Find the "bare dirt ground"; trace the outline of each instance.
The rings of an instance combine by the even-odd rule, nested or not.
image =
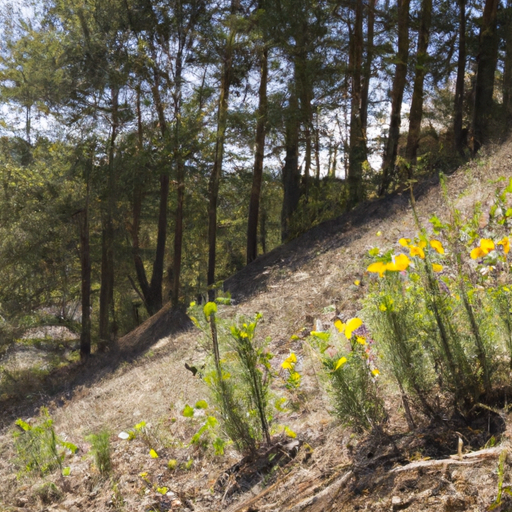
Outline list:
[[[288,244],[263,256],[224,283],[237,305],[219,308],[221,316],[263,314],[258,335],[271,337],[276,368],[293,349],[300,360],[303,379],[299,409],[279,416],[278,421],[296,432],[301,445],[291,461],[255,478],[248,478],[241,485],[228,470],[242,458],[231,448],[222,457],[188,444],[201,423],[201,417],[187,419],[180,414],[184,406],[209,397],[202,381],[185,368],[184,363],[200,365],[205,356],[200,334],[182,314],[165,310],[120,341],[118,352],[92,359],[86,367],[74,366],[51,375],[47,387],[29,401],[5,396],[0,402],[3,409],[0,421],[0,511],[147,511],[151,510],[238,511],[392,511],[485,511],[494,501],[498,488],[498,457],[511,447],[512,426],[506,410],[483,414],[472,426],[448,417],[443,425],[422,425],[410,433],[396,397],[388,396],[388,409],[393,411],[384,431],[362,436],[339,425],[329,413],[329,402],[318,379],[318,369],[303,343],[304,333],[331,322],[337,312],[344,319],[356,314],[366,290],[365,255],[372,246],[391,247],[401,238],[416,234],[407,192],[360,205],[347,215],[321,225]],[[57,434],[79,446],[78,454],[68,456],[64,464],[70,467],[70,476],[62,477],[58,471],[43,478],[16,476],[12,435],[15,418],[35,418],[41,405],[48,406]],[[457,208],[469,215],[478,201],[486,213],[492,201],[501,176],[512,177],[512,140],[500,146],[486,148],[488,152],[447,178],[447,195]],[[111,430],[113,478],[102,480],[93,464],[85,436],[104,428]],[[415,193],[421,222],[426,226],[432,213],[442,216],[447,207],[436,179],[417,187]],[[144,434],[130,441],[117,437],[145,420]],[[503,485],[510,485],[510,465],[506,460]],[[500,443],[494,447],[484,446],[492,433]],[[457,455],[458,437],[463,437],[463,455]],[[497,510],[512,510],[506,498]],[[44,482],[56,484],[52,492],[44,491]],[[285,393],[284,386],[277,382],[276,394]],[[175,469],[168,469],[168,460],[176,460]],[[158,458],[150,457],[150,448],[158,452]],[[283,446],[290,441],[276,434]]]

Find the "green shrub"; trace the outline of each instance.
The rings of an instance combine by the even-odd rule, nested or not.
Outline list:
[[[322,362],[329,392],[332,398],[333,411],[336,417],[345,424],[350,425],[359,430],[367,430],[380,427],[386,415],[382,398],[378,384],[380,370],[375,366],[376,355],[372,347],[373,342],[367,330],[359,318],[352,318],[345,324],[338,319],[335,323],[338,335],[327,332],[311,331],[310,343]]]
[[[206,371],[204,379],[211,391],[213,402],[218,410],[222,427],[239,451],[255,453],[261,440],[270,441],[270,426],[272,419],[270,411],[270,385],[273,378],[269,362],[272,356],[267,350],[268,340],[258,341],[255,337],[257,322],[262,317],[258,314],[252,323],[241,320],[233,325],[228,326],[217,318],[217,305],[210,301],[203,309],[204,319],[200,323],[196,318],[192,318],[205,334],[210,355],[210,369]]]
[[[66,454],[66,448],[74,453],[77,449],[76,446],[59,438],[56,434],[53,427],[53,422],[46,408],[41,408],[41,422],[35,425],[31,425],[18,418],[16,423],[20,430],[13,432],[14,440],[14,446],[17,455],[15,461],[21,472],[38,472],[41,476],[59,467],[62,471],[62,463]]]
[[[510,244],[507,227],[512,211],[508,206],[512,192],[512,179],[506,189],[499,193],[489,215],[491,222],[483,229],[481,220],[482,214],[479,204],[470,220],[464,220],[460,212],[451,206],[447,198],[448,221],[443,221],[435,216],[430,219],[432,235],[418,224],[420,231],[414,240],[402,238],[398,241],[401,250],[382,252],[377,248],[369,251],[373,261],[367,271],[378,275],[365,302],[364,313],[384,360],[384,367],[396,380],[406,404],[408,395],[414,398],[413,405],[431,416],[442,412],[434,403],[439,395],[449,397],[453,408],[467,415],[475,404],[492,396],[493,387],[500,384],[499,377],[505,359],[512,365],[512,335],[511,288],[508,284],[511,268],[509,258]]]
[[[103,430],[96,434],[91,434],[85,438],[91,445],[91,452],[93,456],[95,464],[101,475],[104,477],[108,476],[112,471],[110,437],[110,432],[107,430]]]

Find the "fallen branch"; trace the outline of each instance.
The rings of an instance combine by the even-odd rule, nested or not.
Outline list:
[[[462,459],[455,455],[448,459],[437,459],[417,461],[404,466],[397,467],[391,470],[390,473],[396,473],[413,470],[419,468],[432,468],[440,466],[457,465],[470,465],[475,464],[483,460],[499,457],[504,448],[502,446],[463,454]]]
[[[349,481],[353,474],[352,470],[350,470],[337,480],[320,492],[303,500],[297,504],[287,510],[291,512],[300,512],[305,508],[310,506],[319,501],[324,499],[328,499],[330,503],[334,500],[342,489]]]

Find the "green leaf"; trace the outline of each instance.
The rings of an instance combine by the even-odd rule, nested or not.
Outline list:
[[[146,426],[146,422],[145,421],[141,421],[141,422],[134,426],[135,430],[139,431]]]
[[[196,327],[200,328],[200,325],[197,319],[193,316],[189,316],[190,320],[193,322]]]
[[[20,419],[19,419],[14,423],[19,426],[25,431],[27,431],[32,430],[32,426]]]
[[[78,447],[72,443],[60,440],[59,439],[59,444],[65,448],[69,449],[72,453],[76,453],[78,449]]]
[[[328,341],[330,337],[330,333],[329,332],[319,331],[311,331],[310,335],[322,340],[323,341]]]
[[[184,410],[182,411],[182,415],[185,417],[193,417],[194,415],[194,409],[187,404],[186,403]]]
[[[218,422],[216,418],[214,416],[210,416],[206,418],[205,426],[208,428],[212,428],[216,426]]]
[[[203,311],[206,318],[206,319],[210,319],[211,315],[216,313],[217,311],[217,306],[215,302],[209,302],[204,306]]]
[[[197,409],[206,409],[208,408],[208,404],[207,403],[205,400],[199,400],[195,405],[194,407]]]
[[[213,443],[212,442],[215,452],[215,454],[220,456],[224,455],[224,450],[226,443],[224,440],[219,437],[217,437]]]
[[[64,467],[62,470],[62,475],[65,476],[69,476],[70,474],[70,467]]]
[[[296,438],[297,436],[297,434],[289,428],[286,426],[285,425],[284,430],[285,434],[289,437],[292,438]]]
[[[158,487],[157,490],[157,492],[163,495],[164,495],[168,492],[168,488],[166,487]]]

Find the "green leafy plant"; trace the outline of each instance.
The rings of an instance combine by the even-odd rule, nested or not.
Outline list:
[[[19,429],[13,433],[14,441],[14,447],[17,453],[16,462],[22,472],[38,472],[41,476],[57,468],[63,469],[62,463],[66,455],[66,449],[74,453],[78,450],[75,445],[60,438],[56,434],[53,426],[53,422],[46,408],[41,408],[41,421],[35,425],[31,425],[20,419],[15,422]]]
[[[206,336],[208,349],[211,357],[212,368],[205,373],[204,379],[211,391],[213,402],[218,411],[218,418],[224,431],[239,451],[255,453],[259,444],[263,440],[270,443],[270,425],[272,421],[270,394],[270,385],[273,377],[270,365],[272,354],[267,350],[268,340],[257,340],[255,336],[256,326],[262,315],[257,315],[253,322],[241,320],[228,326],[217,317],[217,303],[209,302],[203,308],[203,321],[199,321],[195,316],[191,316],[192,320],[202,329]],[[222,443],[217,441],[217,451],[223,451]],[[189,414],[193,411],[187,410]]]
[[[494,510],[499,507],[502,503],[503,497],[503,493],[505,493],[512,497],[512,486],[503,486],[505,475],[505,465],[507,457],[507,451],[503,450],[500,454],[497,471],[498,477],[498,487],[497,496],[494,502],[489,506],[488,510],[490,511]]]
[[[205,448],[209,446],[213,448],[216,455],[224,455],[224,449],[227,442],[219,436],[218,429],[218,422],[215,416],[203,416],[204,420],[196,433],[192,437],[190,443],[191,444]],[[192,407],[186,404],[182,412],[183,416],[190,418],[193,418],[196,410],[201,411],[206,411],[208,408],[208,403],[204,400],[200,400]]]
[[[112,471],[111,453],[110,436],[110,432],[107,430],[103,430],[95,434],[91,434],[85,438],[91,445],[91,454],[93,455],[96,468],[99,470],[100,474],[104,477],[108,476]]]
[[[334,336],[330,332],[316,331],[311,331],[310,342],[321,361],[332,398],[332,403],[335,415],[345,424],[351,425],[360,430],[366,430],[379,427],[385,417],[385,413],[383,401],[379,391],[377,380],[380,372],[375,365],[375,356],[371,347],[372,341],[360,318],[352,318],[345,324],[339,320],[334,323],[339,336]]]

